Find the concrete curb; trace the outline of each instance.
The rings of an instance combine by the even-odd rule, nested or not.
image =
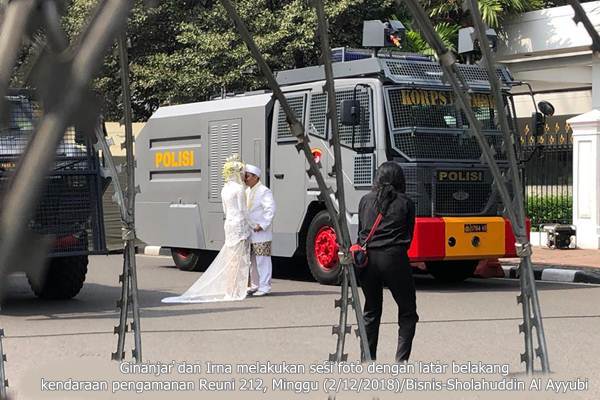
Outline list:
[[[137,251],[138,254],[140,254],[152,256],[171,256],[171,252],[170,248],[164,248],[160,246],[138,246]]]
[[[557,282],[580,283],[600,284],[600,271],[594,271],[570,268],[557,268],[553,266],[544,267],[536,266],[534,264],[534,276],[536,281]],[[505,274],[505,278],[516,279],[518,278],[518,265],[502,265]]]

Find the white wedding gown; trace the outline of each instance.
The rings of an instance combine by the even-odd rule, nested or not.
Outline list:
[[[244,185],[237,180],[230,180],[224,184],[221,194],[223,208],[225,215],[224,229],[225,235],[225,243],[217,256],[208,268],[202,275],[185,293],[177,297],[170,297],[162,299],[162,303],[194,303],[241,300],[246,298],[250,265],[250,239],[251,229],[248,219],[245,190]]]

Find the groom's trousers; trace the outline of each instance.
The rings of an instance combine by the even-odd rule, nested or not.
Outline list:
[[[256,288],[260,291],[268,294],[271,290],[272,268],[272,264],[270,248],[271,242],[266,242],[264,243],[252,243],[252,250],[250,274],[251,282],[251,288]]]

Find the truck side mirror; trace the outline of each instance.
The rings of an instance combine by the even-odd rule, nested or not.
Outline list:
[[[554,107],[550,102],[544,101],[540,101],[538,104],[538,108],[541,112],[543,114],[546,116],[553,116],[555,111]]]
[[[537,137],[541,137],[544,133],[545,123],[545,115],[539,112],[533,112],[532,115],[531,120],[531,124],[533,135],[536,139],[536,144],[537,142]]]
[[[554,115],[555,110],[552,104],[546,101],[540,101],[538,104],[538,108],[540,112],[536,112],[532,113],[532,118],[531,125],[533,130],[533,134],[536,138],[543,135],[545,127],[546,121],[546,117]]]
[[[360,124],[361,107],[359,101],[357,100],[346,99],[341,101],[341,121],[342,125],[351,126],[355,126]]]

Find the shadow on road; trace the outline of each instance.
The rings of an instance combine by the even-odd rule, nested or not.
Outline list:
[[[315,281],[310,272],[309,268],[304,259],[296,258],[273,257],[273,277],[279,279],[287,279],[297,281],[315,282]]]
[[[120,295],[118,288],[95,284],[87,284],[85,292],[82,292],[76,299],[60,301],[46,301],[36,298],[31,295],[27,297],[8,297],[3,304],[1,314],[10,316],[39,317],[32,320],[64,319],[116,318],[119,311],[115,308],[115,304]],[[176,293],[146,290],[140,290],[140,302],[142,318],[151,318],[242,311],[262,308],[256,301],[260,299],[249,297],[242,301],[218,303],[192,304],[164,304],[160,302],[161,298],[176,295]],[[302,291],[272,292],[267,298],[295,296],[310,296],[337,295],[338,291],[327,291],[306,290]],[[102,292],[102,296],[96,296],[93,292]]]
[[[324,291],[306,290],[301,290],[297,291],[289,291],[285,292],[279,291],[273,292],[269,294],[269,297],[274,297],[295,296],[312,296],[331,295],[335,295],[339,294],[339,290]],[[328,286],[334,289],[336,289],[335,286]]]
[[[49,301],[36,298],[29,289],[25,276],[12,275],[7,296],[3,301],[1,315],[33,317],[40,320],[57,319],[117,318],[119,311],[115,304],[121,296],[121,288],[117,286],[111,286],[94,283],[86,283],[78,296],[70,300]],[[256,305],[250,306],[244,302],[196,304],[162,304],[160,299],[181,294],[167,291],[140,289],[139,295],[142,317],[159,318],[158,317],[241,311],[258,308]]]
[[[152,318],[175,317],[209,314],[217,313],[219,314],[235,312],[243,312],[263,308],[261,307],[212,307],[206,308],[200,307],[196,304],[180,305],[171,304],[168,308],[162,309],[154,309],[142,308],[140,311],[140,317],[144,319]],[[98,313],[94,310],[81,310],[76,313],[80,315],[65,314],[59,311],[49,314],[31,314],[36,318],[30,318],[30,321],[63,320],[96,319],[109,319],[117,321],[118,317],[118,312],[108,312]],[[13,316],[25,316],[21,314],[13,314]],[[189,307],[183,308],[180,306],[187,306]],[[177,305],[181,308],[176,308]]]
[[[119,311],[116,307],[116,303],[121,295],[121,287],[104,285],[95,283],[86,283],[80,294],[75,298],[70,300],[54,301],[43,300],[35,297],[28,288],[27,279],[23,276],[12,276],[7,295],[2,305],[1,314],[11,316],[35,317],[31,320],[64,320],[118,318]],[[141,317],[146,318],[155,318],[229,312],[237,312],[255,309],[264,308],[255,298],[249,297],[243,301],[199,304],[161,304],[161,298],[179,295],[179,293],[157,290],[139,289],[139,300],[141,308]],[[267,297],[310,296],[335,295],[339,292],[334,287],[330,287],[334,290],[315,290],[275,291]]]
[[[305,260],[297,257],[272,257],[273,267],[273,278],[278,279],[284,279],[296,281],[314,282],[315,281],[310,272]],[[202,264],[209,265],[216,256],[217,252],[211,252],[203,256]],[[163,268],[176,269],[172,264],[163,266]],[[199,270],[202,271],[206,271],[206,267]],[[179,271],[182,273],[186,273],[189,271]],[[195,271],[191,273],[196,273]]]

